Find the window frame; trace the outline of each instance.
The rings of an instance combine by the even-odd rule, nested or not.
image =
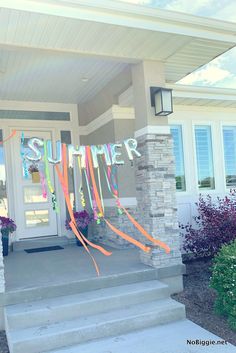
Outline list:
[[[180,123],[175,123],[177,124],[170,124],[170,132],[172,136],[171,129],[172,128],[179,128],[177,129],[181,131],[181,136],[182,152],[183,168],[184,172],[185,184],[185,188],[186,189],[182,190],[176,188],[176,192],[179,193],[186,193],[187,191],[187,186],[186,169],[185,151],[184,138],[184,125]],[[174,153],[174,139],[172,135],[173,145],[173,155]],[[175,176],[176,178],[176,174],[175,172]],[[175,162],[176,164],[176,159]]]
[[[224,141],[223,127],[231,127],[236,129],[236,125],[229,121],[221,121],[220,125],[221,141],[222,151],[223,167],[224,165],[223,172],[223,183],[225,191],[226,192],[228,193],[230,189],[235,188],[231,186],[227,186],[226,181],[226,176],[225,159]],[[236,186],[235,187],[236,189]]]
[[[210,122],[198,121],[192,121],[192,126],[193,136],[192,134],[193,139],[194,161],[195,168],[196,188],[198,194],[200,194],[217,193],[218,187],[218,182],[216,174],[216,165],[215,150],[214,146],[216,146],[215,141],[215,136],[214,125],[212,121],[209,123]],[[196,141],[195,128],[198,126],[203,126],[208,127],[210,128],[211,136],[212,158],[213,168],[214,184],[214,188],[199,188],[198,180],[199,178],[197,158],[197,150]]]

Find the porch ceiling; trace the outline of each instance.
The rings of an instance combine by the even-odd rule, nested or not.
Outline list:
[[[166,61],[166,77],[168,82],[175,82],[186,75],[234,46],[236,42],[236,24],[200,18],[176,13],[109,1],[80,0],[72,1],[49,0],[45,1],[19,0],[7,1],[2,0],[0,11],[0,99],[7,99],[41,101],[50,101],[70,103],[80,103],[88,100],[128,65],[145,59],[149,60]],[[83,76],[90,79],[86,82],[82,81]]]

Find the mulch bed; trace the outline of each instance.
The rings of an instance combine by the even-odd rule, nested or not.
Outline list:
[[[187,318],[216,335],[236,346],[236,332],[231,330],[228,325],[226,318],[215,314],[213,308],[216,295],[214,289],[209,288],[212,260],[210,259],[203,259],[199,260],[185,261],[186,269],[186,275],[184,275],[184,291],[181,293],[172,295],[172,298],[186,305],[186,310]]]

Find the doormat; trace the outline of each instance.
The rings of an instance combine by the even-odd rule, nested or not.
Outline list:
[[[47,251],[61,250],[65,249],[63,247],[59,246],[51,246],[47,247],[36,248],[28,249],[23,250],[28,253],[46,252]]]

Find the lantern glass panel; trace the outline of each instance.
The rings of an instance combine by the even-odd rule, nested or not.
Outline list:
[[[155,113],[157,114],[161,113],[163,109],[162,108],[162,99],[161,90],[159,91],[155,94]]]
[[[171,91],[167,90],[162,90],[162,100],[163,104],[162,109],[164,112],[172,112],[172,102]]]

